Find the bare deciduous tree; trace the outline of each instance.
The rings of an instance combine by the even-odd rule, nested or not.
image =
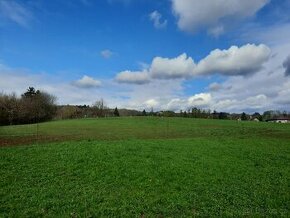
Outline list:
[[[96,101],[93,105],[92,107],[93,109],[93,116],[98,117],[103,117],[107,116],[108,112],[108,108],[109,109],[106,105],[103,99],[101,97],[101,99]]]

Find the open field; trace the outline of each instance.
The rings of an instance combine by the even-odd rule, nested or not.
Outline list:
[[[290,124],[263,123],[176,118],[166,118],[136,117],[129,118],[85,119],[47,122],[36,125],[28,125],[0,127],[0,168],[1,174],[0,187],[0,216],[65,217],[176,217],[205,216],[263,216],[290,217]]]

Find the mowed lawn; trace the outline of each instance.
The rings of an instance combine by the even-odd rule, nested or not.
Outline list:
[[[138,117],[123,118],[85,119],[47,122],[36,125],[27,125],[0,127],[0,201],[0,217],[192,217],[196,216],[207,217],[217,216],[226,217],[236,216],[257,217],[290,217],[290,124],[280,124],[180,118]]]

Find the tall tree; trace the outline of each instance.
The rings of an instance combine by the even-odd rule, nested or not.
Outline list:
[[[120,115],[119,116],[119,112],[117,108],[117,106],[114,110],[114,116],[115,116],[119,117]]]
[[[99,117],[105,117],[107,114],[108,108],[105,103],[103,99],[101,97],[101,99],[96,101],[93,105],[93,115]]]
[[[55,106],[56,97],[47,93],[43,91],[36,90],[32,87],[29,87],[27,91],[23,94],[22,93],[21,102],[21,110],[20,117],[24,120],[22,121],[31,123],[44,121],[52,119],[56,112],[56,104]]]
[[[147,114],[145,108],[142,112],[142,116],[146,116]]]
[[[244,111],[241,116],[241,120],[247,120],[247,117]]]

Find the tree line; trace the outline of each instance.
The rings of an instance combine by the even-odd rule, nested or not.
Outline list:
[[[44,91],[37,90],[33,87],[29,87],[19,98],[15,93],[9,94],[0,93],[0,125],[6,125],[25,124],[41,122],[48,121],[54,119],[71,119],[76,118],[97,117],[120,116],[119,109],[118,111],[117,106],[114,110],[107,107],[103,99],[96,101],[92,106],[86,105],[79,105],[75,106],[69,105],[56,105],[56,97]]]
[[[57,119],[65,119],[86,118],[93,118],[100,117],[98,118],[104,117],[121,116],[117,107],[113,109],[109,108],[106,104],[104,100],[101,98],[101,99],[94,102],[92,106],[88,105],[61,105],[57,106],[57,109],[55,117]]]
[[[272,110],[266,111],[260,114],[259,112],[251,113],[251,114],[243,112],[241,113],[232,113],[212,111],[209,109],[202,109],[194,107],[193,108],[186,110],[180,110],[180,112],[168,111],[151,112],[153,111],[149,112],[149,113],[144,110],[142,114],[145,115],[149,116],[151,115],[155,116],[176,117],[195,118],[214,119],[235,120],[241,120],[245,121],[249,120],[266,121],[271,119],[280,118],[286,118],[290,119],[290,113],[286,111]]]
[[[152,107],[150,111],[143,110],[143,111],[125,109],[111,108],[108,107],[103,99],[98,100],[91,105],[56,105],[56,97],[44,91],[37,90],[33,87],[29,87],[19,98],[16,94],[0,94],[0,125],[6,125],[23,124],[41,122],[56,119],[94,118],[99,117],[137,116],[148,116],[171,117],[198,118],[211,119],[251,120],[265,121],[269,119],[285,117],[283,118],[290,118],[290,113],[276,110],[266,111],[261,114],[257,112],[250,114],[244,112],[240,114],[236,113],[232,113],[220,112],[202,109],[195,107],[184,110],[180,110],[179,112],[171,111],[153,111]]]

